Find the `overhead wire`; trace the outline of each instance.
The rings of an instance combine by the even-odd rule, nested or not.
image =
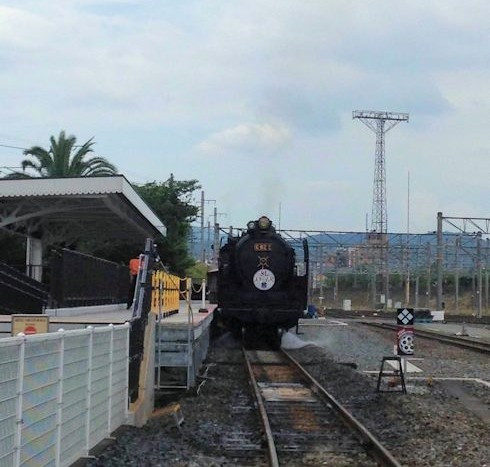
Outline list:
[[[10,148],[14,149],[27,150],[31,148],[29,148],[16,146],[4,144],[5,143],[0,143],[0,147]],[[77,147],[82,147],[82,145],[75,145],[72,147],[79,148]]]
[[[1,143],[0,142],[0,147],[2,147],[14,149],[27,150],[28,148],[21,147],[9,145]]]

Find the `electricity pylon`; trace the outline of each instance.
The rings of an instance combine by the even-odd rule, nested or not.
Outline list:
[[[388,259],[387,216],[386,178],[385,157],[385,134],[400,122],[409,120],[409,114],[377,111],[353,111],[353,119],[359,119],[376,134],[376,143],[373,194],[371,225],[372,239],[379,253],[374,255],[380,263],[381,272],[384,277],[385,301],[385,309],[387,308],[389,289],[389,276]]]

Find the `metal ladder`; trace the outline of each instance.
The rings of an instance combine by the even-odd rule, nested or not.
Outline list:
[[[157,342],[155,348],[158,353],[157,366],[157,371],[155,387],[156,390],[162,390],[166,389],[173,390],[183,389],[188,390],[192,387],[195,375],[194,362],[194,319],[193,310],[191,304],[191,289],[192,285],[190,280],[188,278],[185,295],[188,316],[187,325],[187,343],[174,343],[175,346],[184,348],[186,355],[186,365],[174,365],[173,368],[186,368],[186,373],[185,384],[161,384],[162,371],[161,350],[161,321],[163,317],[161,302],[159,300],[159,306],[157,328]],[[163,285],[160,281],[159,287],[161,294]]]

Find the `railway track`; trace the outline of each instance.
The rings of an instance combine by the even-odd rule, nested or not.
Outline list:
[[[446,344],[458,346],[466,349],[488,354],[490,353],[490,344],[484,342],[480,342],[462,337],[446,335],[430,331],[416,329],[415,332],[416,337],[420,337],[439,341]],[[396,330],[398,326],[385,323],[376,323],[364,321],[361,321],[362,324],[373,327],[390,330]]]
[[[338,319],[368,319],[372,318],[377,319],[393,319],[393,312],[388,312],[372,310],[354,311],[348,312],[338,309],[336,310],[328,310],[328,317]],[[463,315],[455,315],[446,313],[444,317],[444,322],[449,323],[460,324],[464,323],[468,325],[473,324],[486,325],[490,324],[490,316],[482,316],[480,319],[473,316]]]
[[[269,466],[290,465],[362,465],[401,466],[398,462],[366,428],[358,421],[303,368],[294,358],[284,351],[251,351],[243,350],[250,380],[255,397],[266,440]]]

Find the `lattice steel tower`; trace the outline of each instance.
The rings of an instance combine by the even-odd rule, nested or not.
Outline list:
[[[376,134],[376,143],[375,162],[373,192],[372,214],[371,221],[371,230],[376,233],[387,234],[387,208],[386,187],[385,150],[384,146],[385,134],[400,122],[409,120],[409,113],[398,113],[374,111],[353,111],[353,119],[359,119]]]
[[[359,119],[376,134],[376,145],[373,192],[371,227],[371,232],[368,236],[368,243],[370,247],[371,263],[373,268],[372,285],[372,294],[373,306],[376,306],[376,296],[377,290],[384,289],[384,308],[388,310],[389,284],[389,245],[387,220],[386,174],[384,148],[385,133],[402,121],[408,121],[409,117],[408,113],[399,113],[372,111],[353,111],[353,119]],[[380,284],[376,284],[378,271]]]

